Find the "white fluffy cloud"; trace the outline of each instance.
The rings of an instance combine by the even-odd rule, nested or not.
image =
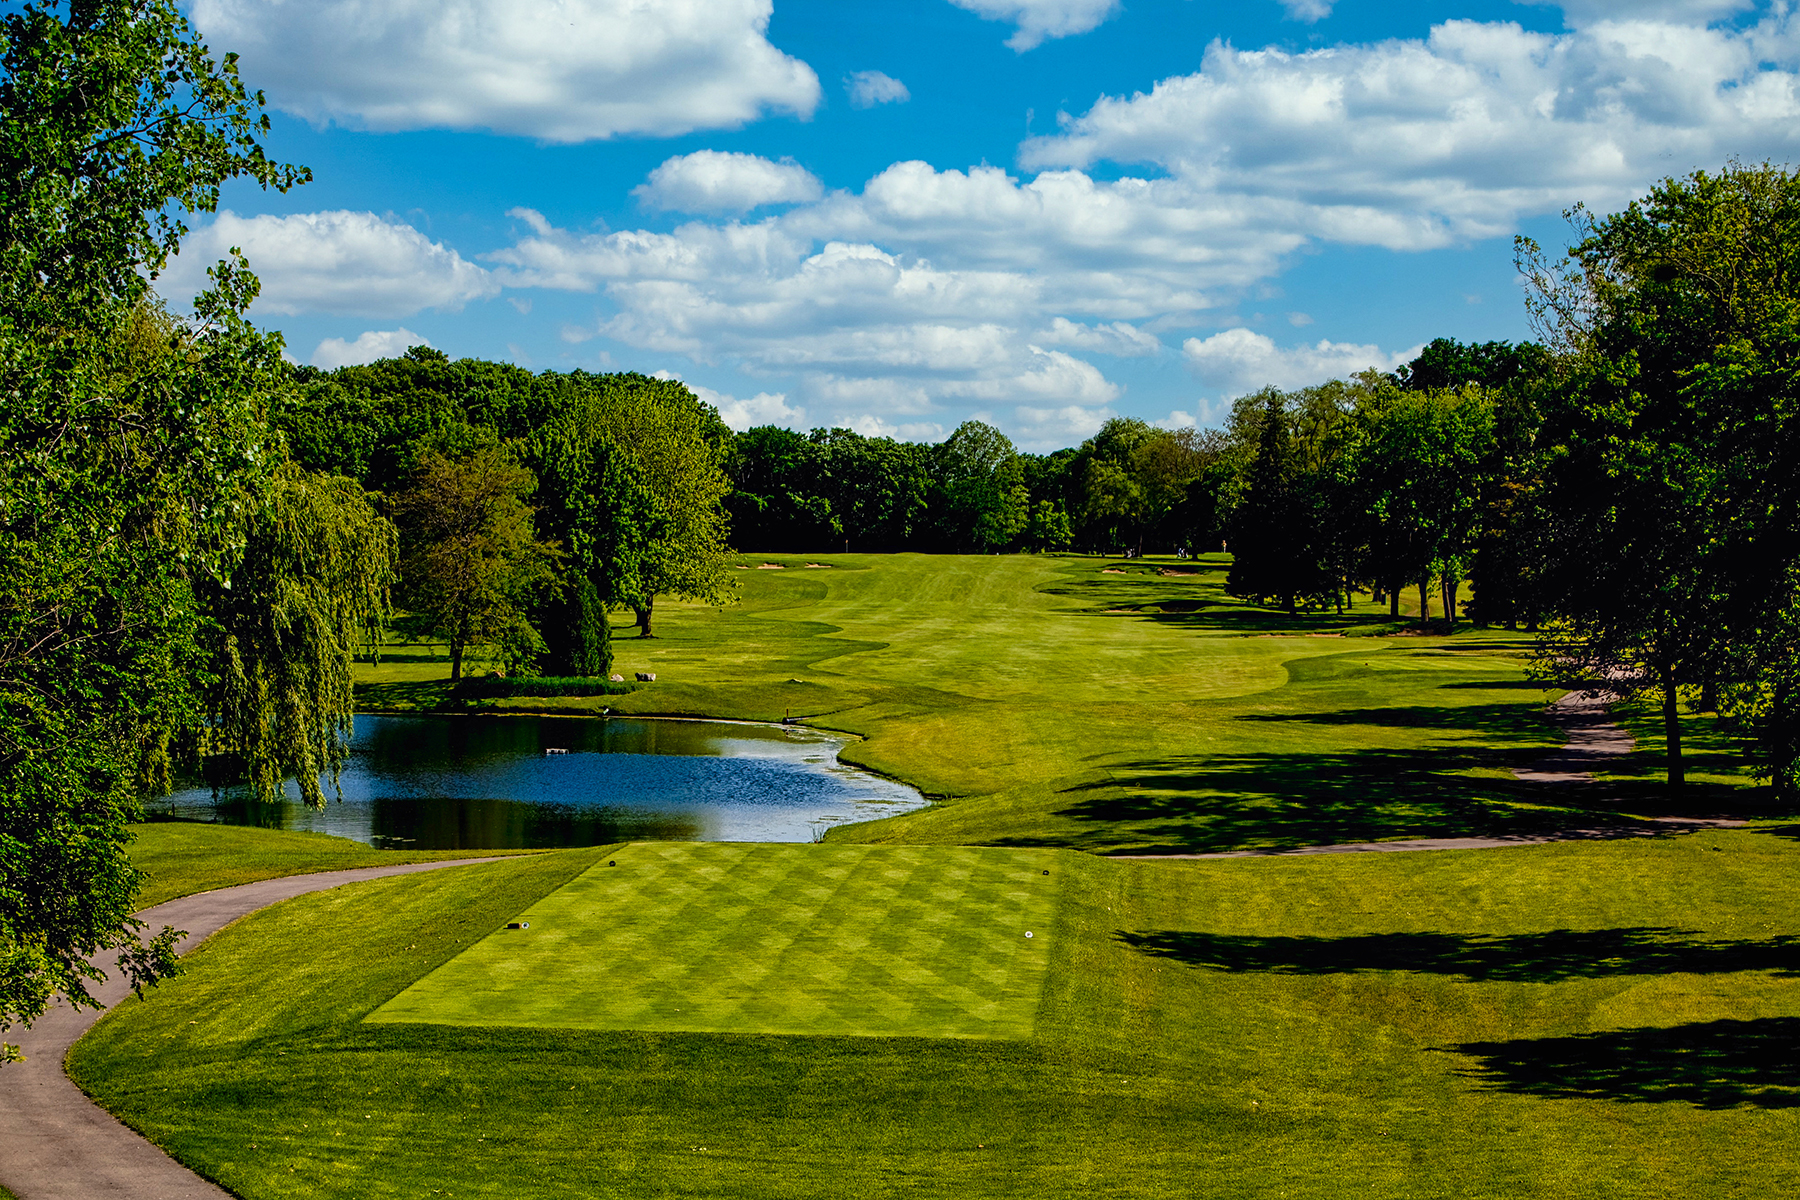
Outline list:
[[[1451,21],[1435,27],[1427,39],[1339,46],[1303,54],[1210,45],[1199,73],[1162,80],[1148,94],[1103,98],[1055,135],[1031,140],[1021,150],[1026,166],[1084,169],[1096,162],[1151,163],[1222,202],[1242,198],[1273,207],[1284,227],[1311,238],[1409,249],[1511,232],[1520,217],[1558,211],[1577,199],[1604,207],[1617,205],[1663,174],[1718,164],[1729,157],[1792,159],[1800,148],[1800,32],[1785,5],[1749,31],[1620,19],[1555,35],[1526,32],[1515,24]]]
[[[311,365],[327,370],[350,365],[360,365],[386,358],[398,357],[414,346],[431,346],[430,341],[402,327],[386,331],[366,331],[353,341],[337,338],[327,338],[322,340],[310,358]]]
[[[275,106],[317,122],[334,121],[366,129],[481,128],[565,143],[633,134],[670,136],[698,129],[736,127],[774,109],[809,117],[820,100],[820,84],[810,66],[777,50],[765,37],[773,0],[551,0],[527,5],[494,0],[192,0],[191,17],[209,41],[241,52],[245,74],[267,89]]]
[[[704,150],[667,159],[651,172],[645,183],[632,190],[642,203],[653,208],[693,213],[740,213],[765,205],[815,201],[824,193],[819,180],[792,160],[777,162],[751,154]]]
[[[1289,18],[1310,23],[1316,22],[1329,16],[1334,6],[1334,0],[1280,0]]]
[[[1702,24],[1754,8],[1758,0],[1515,0],[1521,3],[1562,9],[1568,24],[1574,26],[1612,20],[1663,21]]]
[[[1106,420],[1118,414],[1109,408],[1070,405],[1054,408],[1044,408],[1022,405],[1013,410],[1012,420],[1003,423],[1018,447],[1029,452],[1040,452],[1077,444],[1097,433]]]
[[[499,285],[490,273],[409,225],[394,223],[368,212],[332,211],[284,216],[243,217],[227,210],[189,236],[181,254],[158,283],[159,292],[180,303],[206,286],[205,270],[233,248],[240,246],[263,285],[255,307],[259,314],[291,315],[310,311],[373,317],[405,317],[426,308],[458,309],[469,301],[498,295]]]
[[[1005,43],[1016,51],[1022,52],[1032,49],[1047,39],[1059,38],[1088,32],[1116,14],[1120,6],[1119,0],[950,0],[956,5],[990,20],[1005,21],[1016,25],[1016,32]]]
[[[927,416],[941,403],[1106,404],[1121,393],[1093,364],[1053,346],[1093,344],[1115,353],[1143,353],[1155,340],[1122,320],[1101,327],[1052,318],[1042,310],[1053,301],[1030,273],[973,265],[947,270],[922,257],[895,255],[867,241],[813,240],[820,212],[812,209],[802,218],[770,218],[752,225],[691,223],[668,233],[633,231],[580,235],[552,228],[535,214],[524,214],[533,234],[491,257],[508,285],[603,291],[615,310],[571,337],[607,336],[631,345],[711,362],[732,361],[752,372],[796,374],[809,410],[843,418],[872,415],[886,418]],[[1109,308],[1138,302],[1111,296],[1105,285],[1096,292]],[[839,206],[853,224],[866,224],[851,205]]]
[[[886,103],[905,103],[910,100],[910,93],[904,83],[879,71],[869,70],[851,74],[845,78],[845,87],[852,106],[858,108],[867,108]]]
[[[1315,344],[1281,348],[1267,336],[1242,327],[1226,330],[1203,339],[1190,337],[1183,345],[1183,353],[1194,373],[1208,386],[1226,394],[1241,394],[1269,385],[1289,389],[1344,377],[1371,367],[1387,372],[1418,355],[1420,346],[1397,352],[1384,352],[1378,346],[1320,341]]]
[[[1117,356],[1134,357],[1153,355],[1163,349],[1162,343],[1153,335],[1122,321],[1090,326],[1059,316],[1054,318],[1049,328],[1037,333],[1037,341]]]
[[[758,426],[775,425],[798,429],[807,428],[806,409],[788,404],[785,393],[760,392],[746,400],[689,382],[685,385],[701,400],[715,408],[726,425],[739,432]],[[657,376],[673,378],[671,373],[658,371]]]

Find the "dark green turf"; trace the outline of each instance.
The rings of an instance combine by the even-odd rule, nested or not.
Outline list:
[[[628,845],[518,915],[528,929],[498,929],[372,1013],[370,1021],[583,1029],[1024,1039],[1031,1034],[1052,939],[1059,856],[1043,852],[982,849],[795,846],[663,842]]]

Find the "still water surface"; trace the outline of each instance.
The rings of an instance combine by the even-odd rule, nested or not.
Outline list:
[[[182,818],[335,834],[383,847],[433,849],[560,847],[637,840],[809,841],[831,825],[891,815],[924,805],[917,790],[838,763],[842,740],[805,728],[704,721],[529,717],[419,717],[357,716],[350,762],[342,778],[343,800],[312,811],[296,799],[260,804],[243,789],[188,788],[152,806]]]

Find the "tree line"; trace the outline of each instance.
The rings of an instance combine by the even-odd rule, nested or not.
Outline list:
[[[628,373],[532,372],[506,364],[448,357],[438,350],[416,346],[401,357],[327,372],[298,367],[273,408],[272,422],[298,464],[310,471],[355,482],[397,523],[397,600],[448,641],[453,679],[459,679],[470,647],[491,646],[506,669],[560,676],[599,676],[611,669],[609,610],[631,610],[642,635],[652,636],[655,601],[662,594],[721,603],[730,598],[724,467],[731,435],[716,413],[679,383]]]

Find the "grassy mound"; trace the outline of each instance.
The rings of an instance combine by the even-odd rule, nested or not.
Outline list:
[[[627,846],[520,914],[528,929],[499,929],[376,1010],[370,1021],[476,1026],[928,1037],[1029,1037],[1035,1016],[1060,877],[1047,874],[1057,855],[1029,851],[650,843]]]
[[[365,884],[291,901],[230,927],[194,956],[189,973],[116,1010],[74,1049],[70,1065],[85,1089],[178,1156],[244,1197],[559,1196],[1352,1197],[1711,1197],[1791,1194],[1800,1184],[1800,1099],[1792,1048],[1800,1017],[1800,840],[1736,831],[1624,843],[1574,843],[1508,851],[1153,863],[1053,854],[1059,894],[1034,1037],[1026,1041],[609,1031],[368,1022],[365,1018],[606,858],[636,851],[564,852]],[[709,889],[681,923],[732,931],[748,920],[728,889]],[[940,972],[962,970],[947,942]],[[797,856],[831,847],[757,848]]]

